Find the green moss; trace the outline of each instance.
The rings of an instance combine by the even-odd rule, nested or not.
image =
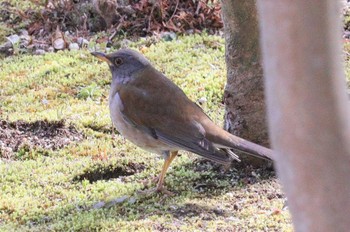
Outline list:
[[[222,231],[235,229],[243,231],[275,230],[280,231],[291,230],[289,214],[285,211],[273,217],[271,212],[282,207],[283,199],[277,198],[268,199],[268,193],[257,194],[256,189],[262,188],[266,192],[281,192],[280,188],[274,179],[249,185],[236,183],[235,170],[231,168],[230,175],[223,175],[209,167],[203,171],[196,170],[207,166],[196,164],[195,156],[184,152],[174,162],[166,176],[166,187],[177,194],[173,197],[168,197],[158,194],[147,196],[139,195],[137,191],[154,186],[148,181],[158,175],[163,162],[161,158],[137,148],[112,130],[107,101],[111,77],[107,65],[98,61],[86,51],[69,52],[65,51],[41,56],[25,55],[10,57],[0,61],[0,97],[1,119],[33,121],[46,119],[50,121],[64,119],[75,126],[85,135],[82,141],[73,143],[59,150],[44,153],[24,147],[13,160],[0,159],[0,231],[159,231],[163,230],[174,231]],[[132,47],[142,51],[155,66],[180,86],[193,101],[205,97],[207,102],[204,108],[218,125],[222,122],[223,109],[221,104],[225,78],[224,43],[221,37],[202,35],[185,36],[171,42],[161,41],[148,47],[141,41],[131,44]],[[97,208],[100,203],[122,198],[129,197],[124,201],[108,207]],[[111,170],[117,172],[135,170],[134,174],[116,177],[107,178]],[[106,175],[101,179],[92,181],[77,178],[86,175]]]

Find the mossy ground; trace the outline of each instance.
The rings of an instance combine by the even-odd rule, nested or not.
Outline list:
[[[159,173],[163,162],[161,158],[141,150],[125,140],[112,129],[107,102],[109,86],[111,79],[107,65],[98,61],[85,50],[72,52],[67,51],[47,54],[40,56],[22,55],[10,57],[0,61],[0,119],[13,122],[20,120],[30,122],[46,120],[50,122],[64,120],[67,125],[73,125],[83,136],[82,140],[74,141],[62,149],[48,150],[44,153],[34,150],[0,159],[0,231],[291,231],[290,217],[287,210],[280,210],[284,203],[281,188],[274,177],[267,172],[234,166],[223,173],[218,166],[201,160],[194,155],[185,152],[173,162],[166,178],[166,187],[177,195],[170,197],[159,194],[148,196],[139,195],[138,191],[152,187],[148,181]],[[225,82],[224,41],[218,36],[194,35],[179,38],[170,42],[161,41],[148,47],[144,46],[145,39],[130,45],[143,53],[155,66],[180,86],[193,101],[205,97],[208,101],[203,107],[213,120],[220,124],[223,118],[222,94]]]

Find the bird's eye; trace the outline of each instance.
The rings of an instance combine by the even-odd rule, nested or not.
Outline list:
[[[116,66],[118,66],[122,64],[123,62],[124,61],[120,58],[116,58],[114,62]]]

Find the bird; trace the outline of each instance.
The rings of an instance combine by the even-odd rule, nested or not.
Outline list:
[[[109,94],[109,104],[110,116],[114,126],[122,136],[144,150],[161,155],[165,158],[156,188],[149,190],[153,192],[160,192],[166,194],[173,194],[164,187],[164,178],[171,163],[177,155],[179,150],[188,151],[215,162],[226,165],[230,164],[233,160],[240,161],[239,157],[234,153],[238,151],[267,160],[272,160],[272,150],[231,134],[215,124],[197,104],[189,99],[181,89],[161,72],[152,66],[151,62],[140,53],[134,50],[126,48],[109,54],[96,51],[90,54],[107,63],[112,75],[112,79]]]

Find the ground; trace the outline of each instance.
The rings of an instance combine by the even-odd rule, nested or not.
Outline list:
[[[61,26],[62,33],[72,29],[73,33],[64,35],[74,43],[81,36],[89,40],[86,48],[75,51],[64,50],[33,57],[28,46],[15,46],[11,52],[2,55],[13,55],[0,60],[0,231],[292,231],[290,215],[285,206],[286,201],[279,183],[272,168],[254,168],[237,162],[226,168],[184,151],[171,165],[165,180],[166,188],[176,194],[172,197],[160,194],[140,195],[139,191],[155,187],[151,181],[159,174],[163,163],[162,158],[141,150],[127,141],[112,128],[107,101],[111,79],[107,65],[89,54],[89,50],[104,49],[108,44],[112,50],[126,45],[140,51],[160,70],[180,86],[191,99],[199,104],[217,124],[222,125],[223,115],[222,97],[225,81],[224,41],[222,37],[204,34],[192,34],[201,30],[210,14],[212,27],[206,31],[217,35],[223,24],[219,21],[220,9],[209,4],[205,7],[203,1],[183,1],[177,6],[171,1],[154,9],[148,0],[133,5],[145,13],[138,16],[144,17],[154,10],[171,10],[160,17],[148,18],[155,24],[148,24],[145,33],[149,35],[151,29],[160,31],[171,28],[191,35],[174,38],[174,34],[136,39],[132,42],[124,37],[115,37],[111,44],[107,39],[113,31],[100,32],[84,31],[83,24],[75,25],[74,20],[81,20],[81,15],[74,17],[74,13],[93,14],[89,5],[81,11],[68,10],[69,4],[57,9],[43,9],[39,7],[50,1],[38,0],[25,1],[7,0],[0,4],[0,45],[7,41],[6,36],[17,34],[24,28],[30,32],[33,49],[48,49],[57,25]],[[349,10],[347,5],[344,9],[345,76],[350,76],[349,46]],[[178,11],[178,17],[174,12],[175,7],[193,10],[201,9],[204,15],[197,17],[198,23],[192,26],[177,20],[192,21],[193,12]],[[102,15],[96,22],[94,13],[88,22],[92,28],[105,30],[102,20],[109,21]],[[132,32],[143,32],[143,27],[135,27]],[[146,20],[138,18],[139,25]]]
[[[1,147],[0,172],[0,231],[273,231],[292,231],[288,210],[282,209],[285,201],[281,188],[271,169],[256,169],[236,163],[227,169],[183,151],[172,165],[165,180],[167,188],[176,194],[171,197],[158,194],[148,196],[140,195],[139,191],[153,187],[150,180],[159,174],[163,161],[160,157],[141,150],[124,139],[112,128],[109,116],[107,100],[110,81],[110,75],[107,65],[98,61],[85,50],[50,53],[40,56],[22,55],[9,57],[0,61],[0,132]],[[143,53],[160,70],[180,86],[193,101],[206,100],[201,106],[217,124],[222,124],[223,113],[222,96],[225,80],[224,43],[222,37],[203,34],[180,37],[170,43],[162,40],[155,43],[142,39],[129,45]]]

